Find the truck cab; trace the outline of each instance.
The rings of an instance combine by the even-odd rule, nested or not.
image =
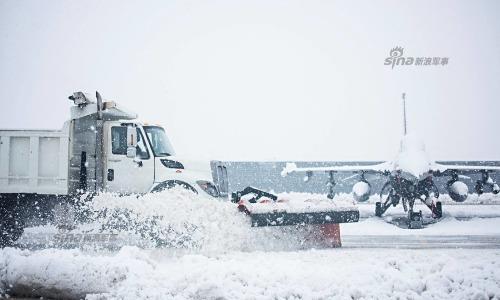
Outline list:
[[[187,162],[178,158],[164,128],[158,125],[144,124],[135,120],[133,121],[109,121],[104,123],[104,136],[105,170],[106,174],[104,183],[105,191],[126,194],[152,192],[179,186],[199,194],[215,197],[219,196],[218,190],[212,182],[210,164]]]

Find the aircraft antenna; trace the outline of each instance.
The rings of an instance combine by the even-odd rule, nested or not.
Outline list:
[[[407,127],[406,110],[405,93],[402,93],[403,109],[403,125],[404,135],[408,134],[407,133]]]

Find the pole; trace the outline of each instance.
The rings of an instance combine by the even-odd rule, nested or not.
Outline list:
[[[403,107],[403,125],[404,135],[408,134],[407,133],[407,126],[406,111],[405,94],[406,93],[402,93]]]

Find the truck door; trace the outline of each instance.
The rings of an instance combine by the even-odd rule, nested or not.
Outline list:
[[[116,123],[108,123],[106,127],[106,154],[107,158],[106,173],[106,190],[110,192],[114,192],[126,194],[131,193],[144,193],[150,190],[154,181],[154,157],[144,138],[145,136],[140,127],[136,127],[137,138],[136,157],[132,158],[127,157],[127,126]]]

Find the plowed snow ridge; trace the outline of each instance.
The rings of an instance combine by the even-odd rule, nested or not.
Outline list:
[[[197,195],[183,189],[176,189],[167,191],[139,196],[121,196],[109,194],[103,194],[96,197],[84,206],[93,212],[94,231],[100,230],[103,224],[107,224],[126,219],[134,226],[125,230],[132,232],[142,231],[147,233],[145,238],[158,239],[168,242],[168,247],[185,248],[202,252],[237,250],[249,251],[256,250],[289,250],[307,247],[304,237],[310,234],[311,228],[306,226],[296,227],[272,227],[251,228],[249,219],[237,210],[236,205],[227,201],[212,199]],[[341,201],[352,207],[352,201]],[[108,212],[103,218],[102,212]],[[295,197],[301,197],[298,193]],[[117,230],[109,229],[113,232]]]

